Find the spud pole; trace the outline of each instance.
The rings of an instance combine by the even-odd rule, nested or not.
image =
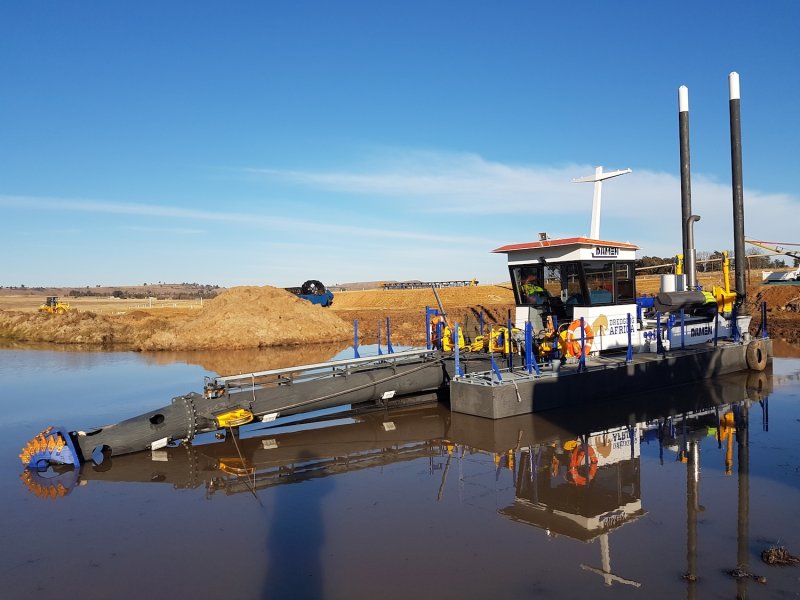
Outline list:
[[[693,227],[691,203],[691,183],[690,166],[688,88],[684,86],[679,86],[679,123],[680,157],[682,224],[682,243],[685,262],[686,283],[689,290],[694,290],[696,286],[696,257],[691,228]]]
[[[740,98],[739,75],[733,71],[729,76],[730,137],[731,141],[731,158],[732,180],[734,239],[735,271],[735,285],[738,305],[742,305],[746,297],[746,276],[744,218],[741,133],[740,112]]]

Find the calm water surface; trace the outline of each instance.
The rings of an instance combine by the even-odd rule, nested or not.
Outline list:
[[[430,407],[336,419],[329,427],[304,432],[288,428],[255,431],[234,443],[230,440],[113,458],[110,464],[26,478],[17,456],[23,445],[48,424],[87,430],[164,405],[175,395],[201,390],[208,362],[183,355],[174,364],[146,354],[31,351],[0,349],[3,418],[0,427],[0,483],[3,517],[0,569],[4,598],[399,598],[800,598],[800,567],[772,567],[760,562],[761,550],[779,544],[800,555],[800,359],[776,359],[773,370],[760,376],[736,377],[609,405],[603,409],[563,412],[491,422]],[[736,566],[767,578],[767,584],[728,575]]]

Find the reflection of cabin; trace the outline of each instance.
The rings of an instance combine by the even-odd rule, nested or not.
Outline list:
[[[535,242],[508,245],[497,248],[493,252],[507,254],[510,276],[517,306],[516,323],[518,327],[527,320],[537,321],[532,315],[531,308],[541,316],[551,314],[557,316],[560,321],[593,316],[592,308],[625,305],[632,305],[635,314],[635,253],[638,247],[632,244],[599,240],[582,237],[560,239],[545,239]],[[530,293],[537,288],[544,291]]]
[[[617,528],[645,514],[641,504],[639,445],[638,428],[621,428],[591,437],[588,444],[597,451],[598,468],[580,484],[566,477],[568,453],[556,453],[557,444],[534,447],[530,453],[522,452],[520,458],[520,475],[516,481],[516,498],[513,504],[498,511],[503,515],[518,521],[583,541],[589,541],[604,533]]]

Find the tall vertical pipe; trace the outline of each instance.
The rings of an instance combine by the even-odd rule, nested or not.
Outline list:
[[[746,266],[744,232],[744,213],[742,167],[741,129],[740,118],[740,97],[739,74],[732,71],[729,75],[730,138],[731,142],[731,154],[732,176],[734,243],[735,267],[735,286],[738,304],[742,305],[746,297]]]
[[[693,226],[691,204],[690,161],[689,136],[688,91],[687,86],[679,86],[679,122],[680,156],[682,222],[682,244],[685,263],[686,281],[688,290],[696,290],[696,254],[693,246],[692,231]]]
[[[690,583],[697,581],[698,571],[698,516],[700,512],[699,495],[699,442],[691,441],[687,450],[687,573],[685,577],[690,584],[688,597],[695,598],[697,593],[696,586]]]
[[[738,468],[738,499],[737,522],[737,566],[745,571],[748,571],[749,561],[749,420],[749,408],[743,403],[739,408],[738,418],[736,422],[736,429]],[[737,585],[738,597],[746,598],[746,578],[738,578]]]

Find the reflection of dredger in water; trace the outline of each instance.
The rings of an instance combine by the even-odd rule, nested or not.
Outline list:
[[[523,465],[525,452],[548,476],[547,487],[564,487],[561,491],[546,492],[566,497],[603,484],[613,466],[639,456],[639,439],[655,434],[665,415],[680,413],[714,416],[714,408],[728,402],[765,400],[771,386],[767,372],[754,374],[740,374],[607,407],[593,407],[579,413],[569,410],[552,411],[544,418],[529,414],[495,422],[476,417],[451,412],[444,407],[427,405],[392,409],[359,408],[310,420],[313,427],[285,433],[263,424],[260,428],[234,435],[225,431],[222,441],[215,440],[170,446],[150,452],[108,457],[102,464],[56,465],[49,469],[26,469],[21,478],[35,495],[52,498],[67,495],[75,485],[92,481],[166,483],[177,489],[195,488],[205,484],[208,494],[250,492],[276,485],[439,455],[460,446],[495,454],[500,463]],[[668,447],[676,443],[661,435]],[[638,425],[628,427],[629,419]],[[725,409],[718,412],[724,419]]]
[[[249,438],[223,434],[223,440],[167,447],[148,453],[138,453],[111,457],[100,465],[85,463],[79,467],[55,466],[47,472],[27,468],[21,477],[30,491],[41,497],[53,498],[67,495],[79,481],[84,484],[93,481],[167,484],[176,489],[192,489],[205,485],[208,495],[249,493],[279,485],[440,455],[449,429],[450,413],[444,407],[427,405],[389,411],[360,409],[321,418],[309,429],[278,433],[269,428],[251,432]]]

